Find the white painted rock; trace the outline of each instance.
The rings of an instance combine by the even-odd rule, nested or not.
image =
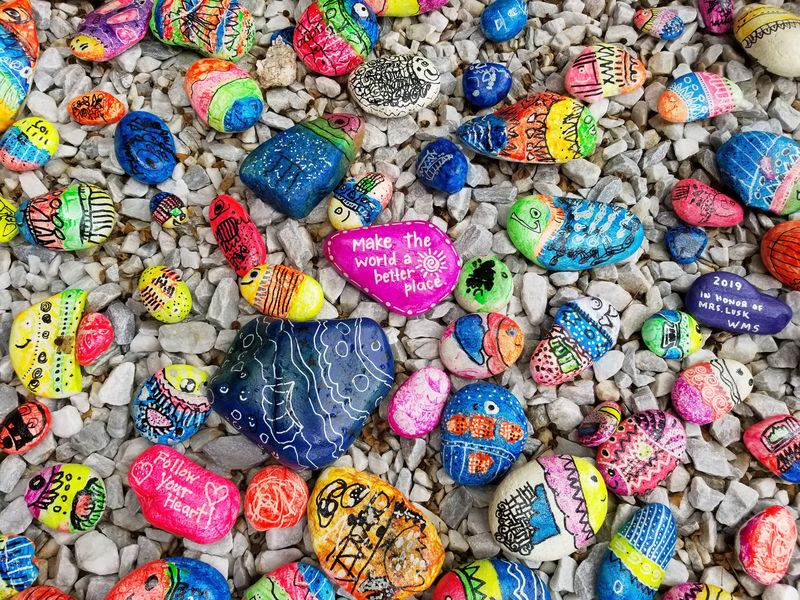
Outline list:
[[[777,75],[788,77],[800,77],[800,16],[778,7],[759,4],[749,4],[740,10],[733,24],[734,35],[747,53],[769,71]]]

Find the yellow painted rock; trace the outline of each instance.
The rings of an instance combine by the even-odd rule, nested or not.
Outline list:
[[[435,526],[400,492],[376,476],[348,468],[330,467],[321,474],[312,492],[308,506],[308,523],[312,544],[323,569],[332,580],[358,600],[369,600],[379,588],[382,600],[398,600],[421,592],[430,587],[440,571],[444,558],[444,550]]]
[[[254,268],[240,278],[240,291],[245,300],[263,314],[273,317],[301,321],[312,320],[322,308],[324,299],[322,288],[315,279],[295,269],[282,265],[263,264]]]
[[[49,398],[65,398],[81,392],[82,376],[76,354],[76,336],[87,295],[84,290],[68,290],[52,296],[24,310],[15,318],[10,332],[9,351],[12,367],[23,384],[38,396]]]
[[[1,196],[0,197],[0,242],[8,242],[18,235],[19,231],[15,219],[16,207],[10,202]]]
[[[192,307],[192,298],[188,287],[175,270],[165,266],[155,266],[145,269],[140,276],[138,287],[141,300],[149,314],[158,320],[165,323],[176,323],[186,319]]]

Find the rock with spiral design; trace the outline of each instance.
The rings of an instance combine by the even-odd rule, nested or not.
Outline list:
[[[752,390],[753,386],[752,374],[746,366],[732,359],[714,360],[697,363],[685,369],[675,381],[671,395],[673,406],[680,417],[689,422],[700,424],[707,424],[712,422],[731,411],[736,405],[745,400]]]
[[[779,582],[786,574],[792,561],[793,552],[797,542],[797,528],[792,511],[782,506],[770,506],[750,519],[739,531],[736,538],[736,553],[743,568],[748,575],[763,585],[771,585]]]
[[[248,523],[257,530],[264,531],[275,528],[291,527],[297,524],[305,514],[308,501],[308,489],[305,481],[295,472],[283,466],[272,465],[264,468],[257,473],[248,485],[245,496],[244,511]]]

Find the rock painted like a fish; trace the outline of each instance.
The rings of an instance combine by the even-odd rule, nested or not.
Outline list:
[[[685,27],[684,23],[676,11],[670,8],[645,8],[637,10],[634,14],[633,22],[636,27],[644,33],[648,34],[660,39],[669,41],[678,38],[683,32]]]
[[[70,41],[69,47],[73,55],[79,59],[96,62],[108,61],[128,50],[142,40],[146,34],[153,6],[153,0],[109,0],[88,14],[79,26],[77,35]]]
[[[741,106],[744,102],[743,94],[738,85],[726,78],[711,72],[700,71],[687,73],[675,79],[661,95],[658,101],[658,113],[664,120],[675,123],[683,123],[706,119],[730,112]]]

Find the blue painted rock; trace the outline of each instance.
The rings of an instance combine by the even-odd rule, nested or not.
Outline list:
[[[570,98],[549,92],[540,92],[497,110],[491,114],[472,119],[461,125],[455,133],[470,148],[479,154],[511,161],[527,163],[561,163],[592,154],[599,140],[599,134],[595,118],[583,104]]]
[[[445,138],[438,138],[425,146],[417,157],[416,170],[417,176],[420,181],[429,187],[450,194],[458,193],[466,183],[467,173],[469,165],[466,157],[454,143]]]
[[[660,96],[658,102],[658,113],[666,121],[674,123],[686,123],[705,119],[728,113],[744,105],[744,97],[742,91],[737,84],[726,78],[711,72],[700,71],[687,73],[675,79]]]
[[[45,165],[55,154],[59,146],[60,138],[56,127],[51,123],[39,117],[29,117],[15,122],[3,135],[0,139],[0,164],[11,171],[20,172],[35,170]]]
[[[446,404],[442,418],[441,459],[444,469],[453,480],[462,485],[486,485],[505,474],[521,454],[527,433],[527,421],[520,401],[512,394],[498,385],[487,383],[475,383],[466,386],[457,392]]]
[[[89,467],[81,464],[67,463],[57,463],[40,471],[28,483],[24,498],[32,515],[42,524],[54,530],[67,533],[80,533],[93,529],[101,518],[106,504],[106,490],[103,480]]]
[[[644,238],[644,229],[638,218],[626,209],[595,201],[540,195],[521,197],[511,209],[507,222],[507,232],[515,247],[527,258],[541,267],[552,270],[577,271],[616,263],[629,257],[639,249]]]
[[[453,373],[461,377],[472,379],[485,379],[501,373],[516,362],[522,352],[524,344],[524,335],[518,324],[511,318],[499,313],[481,313],[464,315],[448,326],[441,335],[439,346],[439,356],[444,366]]]
[[[782,414],[768,418],[752,425],[745,430],[743,438],[744,443],[749,452],[763,465],[780,478],[791,483],[800,483],[800,421],[791,415]]]
[[[733,22],[733,34],[747,53],[769,71],[775,74],[790,78],[800,77],[800,16],[782,7],[753,3],[749,3],[739,10]]]
[[[414,114],[431,104],[439,94],[441,76],[434,63],[420,54],[405,54],[407,55],[384,56],[360,65],[350,76],[348,82],[351,97],[365,112],[383,118],[394,118]]]
[[[508,41],[516,37],[524,28],[528,19],[527,4],[521,0],[494,0],[482,13],[480,22],[482,31],[488,40],[496,43]]]
[[[696,179],[684,179],[677,183],[673,188],[671,193],[672,207],[679,218],[691,225],[703,227],[727,227],[739,224],[744,219],[744,212],[742,206],[733,199]]]
[[[602,403],[590,411],[583,419],[577,430],[577,441],[581,444],[588,447],[595,447],[607,441],[615,431],[621,420],[622,408],[615,402],[609,401]]]
[[[482,559],[473,561],[447,573],[440,579],[433,592],[432,600],[466,600],[476,598],[483,600],[503,600],[515,598],[527,600],[550,600],[550,593],[545,584],[529,567],[518,563],[500,559]]]
[[[255,192],[258,197],[279,212],[296,219],[305,218],[316,205],[339,185],[359,150],[364,136],[364,121],[351,114],[331,114],[296,125],[276,135],[256,148],[242,163],[239,173],[242,182]]]
[[[320,569],[309,564],[300,562],[293,562],[278,568],[263,576],[243,592],[242,600],[335,600],[335,594],[333,586]]]
[[[213,567],[202,561],[183,557],[169,557],[150,562],[132,571],[118,582],[108,593],[105,600],[187,600],[201,595],[204,600],[230,600],[230,594],[227,581],[223,575]]]
[[[178,225],[184,224],[188,217],[188,207],[184,201],[177,195],[165,192],[159,192],[152,197],[150,203],[150,210],[153,220],[161,225],[164,229],[172,229]]]
[[[168,179],[177,163],[175,144],[171,133],[166,124],[156,115],[142,111],[135,111],[127,114],[118,124],[115,133],[115,149],[117,160],[126,174],[143,183],[155,185]]]
[[[729,359],[716,359],[697,363],[685,369],[675,381],[671,395],[674,410],[686,421],[699,424],[708,424],[729,412],[749,395],[753,387],[753,378],[751,372],[740,362]]]
[[[394,363],[388,340],[379,325],[370,319],[326,320],[307,322],[273,321],[260,317],[248,322],[238,333],[221,366],[209,383],[209,395],[214,409],[244,435],[288,466],[316,469],[331,463],[347,450],[379,402],[390,390],[394,377]],[[262,365],[272,365],[264,370]]]
[[[77,35],[70,40],[70,50],[74,56],[82,60],[97,62],[107,61],[121,54],[141,41],[146,34],[153,6],[153,0],[109,0],[86,16],[79,26]]]
[[[380,173],[370,171],[359,178],[350,178],[340,184],[333,192],[328,209],[328,218],[334,228],[338,230],[352,229],[371,225],[378,217],[383,209],[388,205],[392,198],[394,190],[394,186],[390,178]]]
[[[788,137],[766,132],[752,131],[735,134],[717,150],[716,161],[720,174],[729,187],[733,189],[745,205],[751,207],[781,215],[787,215],[800,210],[800,144]]]
[[[676,11],[669,8],[644,8],[636,10],[634,14],[633,21],[634,25],[641,31],[654,37],[665,40],[673,40],[679,37],[683,32],[685,27],[684,23]]]
[[[9,454],[22,454],[42,442],[50,431],[52,418],[50,411],[45,405],[32,399],[21,404],[6,415],[0,424],[0,451]]]
[[[638,510],[612,537],[609,548],[601,565],[596,583],[597,600],[650,600],[654,598],[664,577],[666,567],[674,554],[677,540],[677,531],[675,521],[668,507],[662,504],[657,503],[646,505]]]
[[[11,0],[3,3],[2,9],[4,18],[0,19],[0,131],[4,131],[12,124],[17,113],[27,97],[33,78],[33,73],[39,54],[39,45],[33,11],[30,0]]]
[[[673,587],[664,595],[662,596],[662,600],[737,600],[731,594],[719,587],[712,584],[696,583],[684,583]]]
[[[462,81],[465,100],[472,107],[476,109],[488,108],[497,104],[506,98],[511,88],[513,82],[512,75],[509,69],[500,63],[472,63],[464,71],[462,75]]]
[[[606,517],[608,505],[607,489],[599,472],[588,460],[564,454],[553,454],[540,457],[509,473],[497,487],[489,507],[489,529],[505,553],[525,561],[543,561],[558,560],[592,544]]]
[[[33,542],[25,536],[0,534],[0,597],[9,598],[31,586],[37,579],[39,570],[35,556],[35,548]]]
[[[713,328],[731,332],[770,335],[782,331],[791,320],[793,315],[792,309],[785,303],[759,291],[745,279],[732,273],[719,271],[702,275],[693,282],[685,298],[686,309],[702,324]]]
[[[597,297],[587,296],[564,304],[557,312],[552,329],[537,346],[531,358],[530,367],[531,374],[536,382],[543,385],[556,385],[575,379],[610,350],[616,342],[620,327],[620,315],[610,303]]]
[[[574,97],[591,103],[606,97],[628,94],[640,88],[647,78],[647,73],[643,62],[621,45],[600,43],[586,48],[577,55],[564,74],[564,83],[567,93]]]
[[[708,237],[704,230],[698,227],[683,225],[678,225],[667,230],[665,237],[665,244],[670,255],[674,261],[680,264],[688,264],[698,260],[706,248],[708,241]]]
[[[658,356],[668,359],[682,359],[699,350],[702,345],[702,337],[696,319],[691,315],[677,310],[662,310],[648,318],[644,323],[641,331],[642,339],[649,350]]]

